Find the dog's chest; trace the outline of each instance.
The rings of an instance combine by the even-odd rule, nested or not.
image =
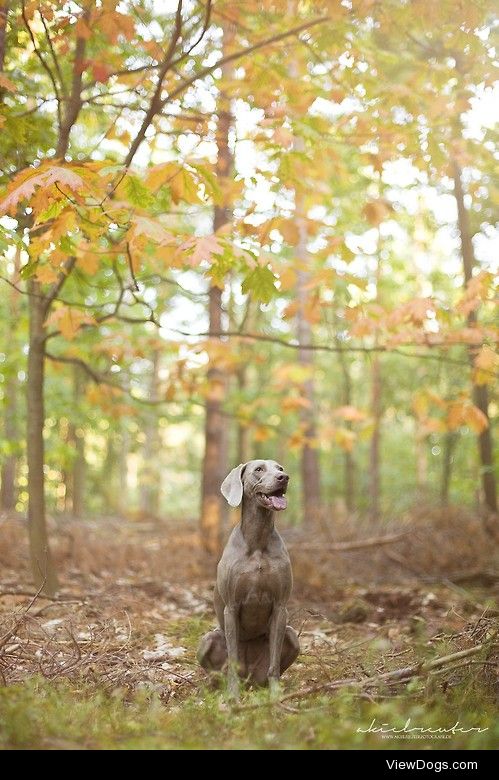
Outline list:
[[[257,550],[240,563],[236,577],[236,599],[245,604],[260,604],[273,601],[280,590],[280,583],[282,579],[282,563],[275,558],[264,552]]]

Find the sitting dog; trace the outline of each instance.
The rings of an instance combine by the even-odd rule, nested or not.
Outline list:
[[[221,671],[227,664],[229,696],[238,698],[240,677],[255,685],[270,685],[271,691],[277,689],[280,675],[295,661],[300,651],[297,633],[287,623],[287,605],[292,587],[292,572],[289,556],[283,540],[274,527],[274,513],[287,508],[286,492],[289,479],[282,466],[272,460],[252,460],[233,469],[222,483],[221,492],[231,507],[242,505],[241,522],[233,529],[218,565],[214,601],[219,628],[209,632],[201,640],[197,656],[202,667],[209,671]]]

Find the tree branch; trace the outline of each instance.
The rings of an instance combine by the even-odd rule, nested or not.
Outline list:
[[[191,85],[225,64],[246,56],[264,47],[278,42],[320,23],[325,21],[329,18],[325,16],[302,24],[285,32],[277,34],[261,41],[245,49],[239,50],[218,60],[214,65],[203,68],[197,73],[183,82],[163,99],[160,98],[162,83],[167,71],[172,65],[171,61],[167,63],[143,122],[131,146],[124,165],[129,166],[143,141],[147,130],[156,114],[160,113],[167,103],[175,98]]]
[[[38,8],[39,15],[40,15],[46,38],[55,68],[58,75],[61,89],[63,96],[67,98],[67,91],[60,67],[58,59],[56,55],[47,25],[41,9]]]
[[[162,101],[162,107],[191,85],[201,78],[211,73],[225,64],[241,58],[262,48],[278,42],[293,35],[297,35],[304,30],[328,20],[329,17],[325,16],[302,24],[285,32],[277,34],[254,44],[245,49],[239,50],[220,59],[213,65],[204,68],[196,74],[186,80]]]
[[[478,645],[427,661],[418,663],[411,666],[393,670],[361,679],[350,678],[314,685],[282,696],[277,700],[254,704],[236,706],[235,711],[252,710],[264,706],[270,706],[291,700],[302,699],[314,694],[346,688],[361,689],[379,685],[400,682],[404,682],[417,677],[427,676],[435,670],[440,670],[453,665],[455,661],[460,661],[482,652],[487,645],[485,642]]]
[[[158,82],[142,124],[132,143],[124,163],[125,167],[129,167],[138,149],[145,138],[145,134],[155,116],[162,109],[161,93],[165,76],[172,62],[176,47],[182,31],[182,10],[183,0],[178,0],[174,28],[170,42],[160,67],[158,75]]]
[[[74,256],[69,258],[64,264],[63,268],[60,272],[57,279],[47,293],[45,299],[44,314],[46,318],[52,304],[58,295],[65,283],[69,275],[72,271],[76,263],[76,257]]]
[[[26,13],[25,2],[22,0],[21,9],[21,14],[33,46],[35,54],[40,62],[41,65],[48,75],[53,87],[57,104],[57,112],[59,128],[60,130],[62,125],[61,106],[61,100],[59,91],[56,80],[51,69],[46,62],[37,46],[36,41],[28,20]]]
[[[69,145],[69,139],[71,130],[79,114],[82,104],[81,98],[84,58],[86,46],[86,39],[82,37],[78,37],[76,41],[71,92],[68,99],[64,118],[61,124],[55,157],[64,159]],[[90,8],[84,11],[82,19],[86,20],[89,18]]]
[[[382,537],[372,537],[361,540],[349,542],[327,543],[316,544],[299,542],[294,545],[288,542],[288,546],[291,550],[295,546],[297,550],[318,551],[322,550],[330,552],[342,552],[358,550],[372,547],[388,545],[399,541],[407,536],[411,531],[407,530],[402,532],[394,534],[389,534]]]

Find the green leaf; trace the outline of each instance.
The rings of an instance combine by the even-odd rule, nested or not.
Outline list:
[[[36,222],[40,224],[52,219],[56,218],[63,211],[67,204],[64,200],[57,200],[59,201],[54,201],[42,212],[38,216]]]
[[[143,208],[148,208],[154,205],[155,201],[155,197],[144,185],[136,175],[127,175],[125,182],[125,190],[127,198],[131,205]]]
[[[75,245],[73,241],[69,236],[65,235],[66,236],[62,236],[59,242],[59,246],[62,251],[69,255],[73,254],[75,250]]]
[[[242,284],[242,293],[252,293],[256,299],[264,303],[268,303],[275,297],[277,290],[275,283],[276,279],[272,271],[269,266],[257,266],[248,273],[244,278]]]
[[[35,273],[38,264],[38,260],[31,260],[21,268],[20,273],[21,278],[26,279],[30,278]]]

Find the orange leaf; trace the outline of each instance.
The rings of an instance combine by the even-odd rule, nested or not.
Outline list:
[[[17,90],[15,85],[4,73],[0,73],[0,88],[2,88],[8,91],[12,92],[16,92]]]
[[[78,310],[70,308],[69,306],[61,306],[52,312],[47,321],[48,324],[52,324],[57,326],[63,336],[69,340],[73,339],[82,325],[92,323],[93,319],[88,315]]]
[[[209,261],[213,255],[219,255],[223,253],[224,249],[217,237],[213,235],[204,236],[199,238],[191,238],[181,244],[178,251],[179,256],[184,255],[188,255],[188,259],[185,264],[196,266],[203,261]]]
[[[37,187],[48,187],[55,184],[60,184],[64,187],[74,191],[76,191],[82,187],[84,183],[82,178],[69,168],[58,166],[49,166],[41,172],[37,172],[37,169],[30,169],[21,173],[29,175],[23,179],[21,184],[12,188],[9,194],[0,204],[0,210],[9,213],[14,213],[16,206],[21,200],[31,198],[34,192]],[[14,186],[17,180],[17,176],[12,183]]]
[[[358,422],[362,421],[366,419],[366,413],[360,410],[355,407],[350,405],[346,405],[338,408],[333,411],[334,416],[339,417],[347,421],[354,422]]]

